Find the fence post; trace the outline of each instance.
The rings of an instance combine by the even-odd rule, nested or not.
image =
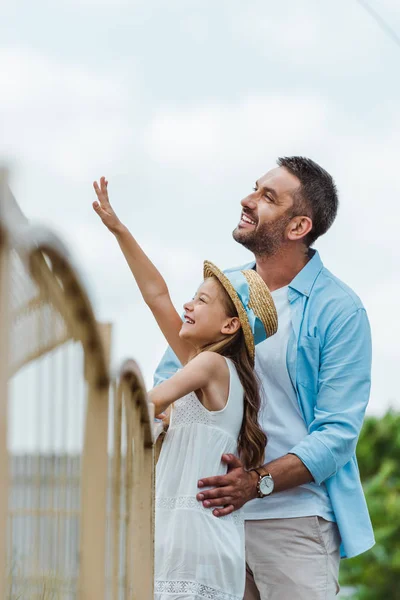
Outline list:
[[[9,308],[10,282],[9,257],[9,251],[6,237],[0,222],[0,358],[0,476],[0,529],[2,533],[0,537],[0,598],[7,598],[7,527],[9,480],[9,469],[7,439],[8,389],[9,365],[9,345],[10,331]],[[8,190],[7,183],[7,173],[5,169],[0,169],[0,220],[2,219]]]
[[[127,586],[130,593],[129,600],[152,600],[154,593],[154,464],[153,441],[151,431],[153,416],[152,412],[148,413],[146,393],[142,379],[137,367],[134,363],[131,370],[128,402],[130,406],[127,412],[129,416],[128,427],[131,440],[128,446],[128,456],[133,458],[132,463],[132,479],[128,492],[129,514],[129,525],[127,533],[127,554],[129,558],[131,570],[127,575]]]
[[[110,367],[111,361],[111,352],[112,330],[112,324],[108,322],[98,322],[99,332],[103,342],[104,351],[106,362],[108,367]]]
[[[80,560],[79,591],[79,600],[101,600],[105,599],[106,583],[105,570],[106,550],[107,481],[108,469],[108,412],[109,384],[100,386],[93,376],[91,369],[87,370],[88,395],[83,455],[82,460]]]

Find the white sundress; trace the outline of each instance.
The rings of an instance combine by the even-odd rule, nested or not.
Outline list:
[[[244,523],[242,511],[236,511],[224,517],[216,517],[195,498],[200,491],[197,485],[199,478],[225,474],[228,468],[220,459],[224,453],[237,454],[237,441],[243,418],[243,389],[234,364],[226,358],[230,373],[230,383],[227,403],[223,410],[211,412],[202,405],[194,392],[175,402],[171,415],[170,425],[164,441],[157,465],[156,484],[155,584],[155,600],[242,600],[245,586],[245,566]]]

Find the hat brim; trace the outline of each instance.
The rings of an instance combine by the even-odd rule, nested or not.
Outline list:
[[[246,345],[252,364],[254,364],[255,352],[255,348],[254,337],[246,311],[233,285],[223,272],[215,265],[209,261],[204,261],[203,274],[205,278],[213,277],[217,278],[228,294],[234,305],[237,311],[241,325]]]

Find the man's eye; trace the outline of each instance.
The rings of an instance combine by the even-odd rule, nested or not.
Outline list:
[[[257,189],[254,185],[253,188],[252,188],[255,193],[257,190]]]

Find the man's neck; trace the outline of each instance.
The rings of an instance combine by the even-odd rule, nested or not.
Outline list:
[[[300,248],[296,248],[292,250],[283,247],[278,253],[272,256],[256,256],[256,270],[267,285],[271,291],[287,286],[305,266],[310,259],[307,249],[303,246]]]

